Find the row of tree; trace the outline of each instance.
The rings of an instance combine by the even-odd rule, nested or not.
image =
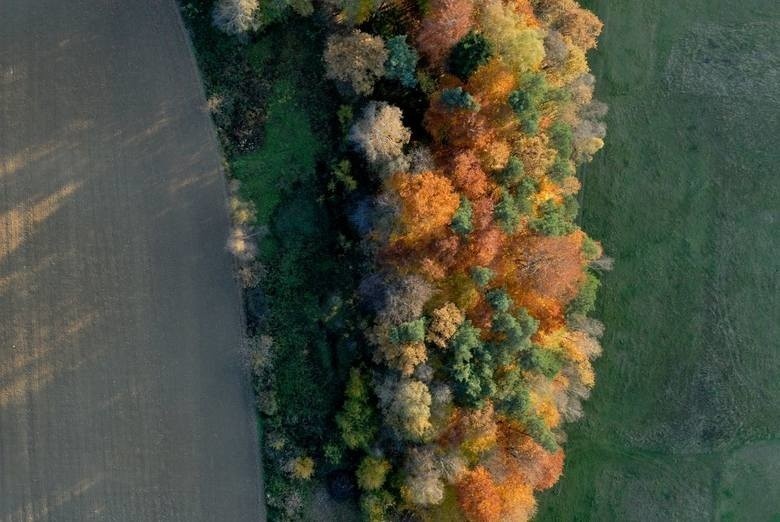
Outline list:
[[[325,54],[328,78],[348,84],[357,95],[370,96],[379,77],[397,81],[406,89],[423,88],[429,101],[418,133],[406,128],[401,108],[382,101],[368,101],[347,137],[381,181],[381,189],[373,202],[373,222],[366,240],[376,259],[376,273],[367,279],[376,317],[369,336],[373,361],[354,372],[351,382],[375,393],[377,411],[365,396],[360,408],[349,395],[339,424],[347,444],[366,453],[357,471],[366,515],[380,521],[394,510],[434,511],[444,504],[450,487],[465,518],[478,521],[527,520],[535,510],[534,491],[550,487],[562,472],[561,424],[581,416],[580,403],[594,382],[591,360],[599,354],[599,324],[587,318],[598,282],[588,267],[602,257],[601,248],[572,223],[577,211],[575,165],[590,158],[604,144],[603,107],[592,99],[594,83],[584,56],[595,44],[602,23],[572,1],[432,0],[424,11],[401,26],[409,32],[384,36],[348,27],[330,37]]]

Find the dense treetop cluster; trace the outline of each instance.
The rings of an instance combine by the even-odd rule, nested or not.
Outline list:
[[[598,287],[597,272],[610,264],[601,247],[577,226],[578,164],[589,161],[603,145],[605,106],[593,99],[594,81],[585,56],[595,45],[603,24],[573,0],[435,0],[419,1],[332,0],[322,5],[292,5],[299,14],[319,9],[327,16],[328,33],[323,52],[325,77],[333,82],[342,98],[343,158],[336,168],[342,179],[361,177],[372,180],[373,189],[354,199],[346,211],[370,262],[355,295],[368,319],[335,422],[341,441],[323,450],[323,455],[348,452],[365,518],[374,521],[396,519],[402,515],[459,517],[472,521],[527,520],[535,511],[534,492],[553,486],[563,466],[563,424],[582,416],[581,402],[595,383],[591,363],[600,353],[601,324],[589,317]],[[261,26],[263,6],[248,0],[223,0],[214,11],[214,21],[230,32],[241,33]],[[316,459],[302,455],[290,461],[290,473],[307,480],[313,473]]]

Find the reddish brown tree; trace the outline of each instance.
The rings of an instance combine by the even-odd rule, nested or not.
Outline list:
[[[429,5],[429,13],[423,20],[417,38],[418,47],[431,63],[437,65],[441,64],[455,44],[468,33],[473,24],[474,7],[472,0],[432,0]]]

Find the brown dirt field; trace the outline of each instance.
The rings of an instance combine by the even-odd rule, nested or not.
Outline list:
[[[241,308],[230,257],[224,249],[228,223],[220,161],[194,61],[173,0],[1,0],[0,5],[0,519],[4,521],[256,521],[262,519],[256,421],[247,376],[241,364]]]

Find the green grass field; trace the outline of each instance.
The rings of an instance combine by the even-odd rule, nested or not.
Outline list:
[[[780,521],[780,328],[779,324],[780,152],[780,4],[775,0],[687,0],[679,3],[668,0],[596,0],[585,3],[606,22],[598,51],[591,56],[599,97],[609,105],[607,146],[585,170],[582,224],[616,259],[616,269],[604,277],[596,315],[606,323],[605,354],[597,364],[597,385],[582,422],[568,427],[567,462],[561,483],[541,497],[538,520],[692,521],[705,520]]]

